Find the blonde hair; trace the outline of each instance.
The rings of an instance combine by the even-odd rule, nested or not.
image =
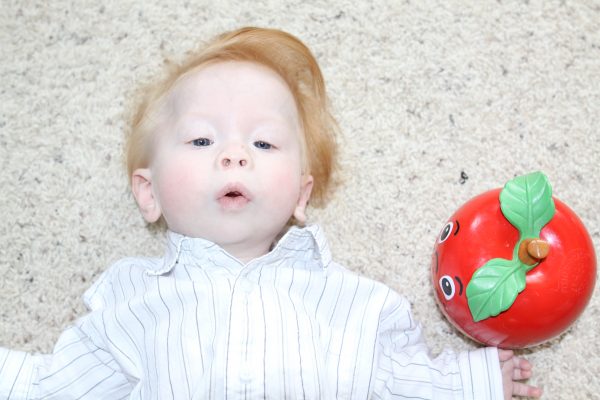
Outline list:
[[[147,90],[134,115],[129,135],[126,144],[126,160],[129,180],[136,169],[148,167],[151,161],[153,142],[159,124],[161,112],[169,94],[177,82],[190,73],[207,64],[228,61],[239,61],[254,62],[267,67],[276,72],[287,84],[295,100],[303,131],[303,156],[305,160],[305,173],[310,173],[314,179],[311,201],[311,205],[318,207],[325,206],[336,184],[335,175],[337,168],[337,139],[338,125],[331,114],[323,77],[315,58],[310,51],[300,40],[288,33],[279,30],[248,27],[225,33],[217,37],[199,52],[191,55],[187,61],[173,68],[165,79]]]

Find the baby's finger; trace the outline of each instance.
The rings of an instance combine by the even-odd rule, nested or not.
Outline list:
[[[513,380],[521,380],[530,378],[532,375],[532,365],[527,359],[515,356],[512,361],[514,366],[512,377]]]
[[[514,354],[512,350],[510,350],[498,349],[498,352],[499,360],[502,362],[506,361],[512,358]]]
[[[513,396],[530,397],[539,398],[542,394],[541,388],[525,384],[524,383],[514,382],[513,385]]]
[[[532,376],[532,372],[529,368],[529,370],[525,370],[517,368],[516,367],[513,371],[512,376],[513,381],[515,381],[527,379],[531,377]]]
[[[532,368],[532,364],[527,359],[520,357],[515,357],[514,359],[515,367],[524,370],[531,370]]]

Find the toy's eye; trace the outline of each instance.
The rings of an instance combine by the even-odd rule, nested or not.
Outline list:
[[[452,233],[453,227],[453,222],[449,221],[443,228],[438,241],[440,243],[442,243],[447,240],[451,233]]]
[[[445,275],[440,278],[439,283],[441,289],[443,293],[446,300],[451,300],[454,296],[456,292],[454,281],[451,276]]]

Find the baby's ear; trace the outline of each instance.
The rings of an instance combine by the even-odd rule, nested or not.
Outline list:
[[[144,219],[149,223],[154,223],[161,217],[162,213],[158,200],[154,194],[152,183],[152,175],[150,169],[146,168],[142,168],[134,171],[131,179],[132,191]]]
[[[303,224],[307,221],[306,213],[306,208],[308,204],[312,190],[314,181],[312,175],[304,175],[302,178],[301,188],[299,198],[293,215],[295,219],[299,222]]]

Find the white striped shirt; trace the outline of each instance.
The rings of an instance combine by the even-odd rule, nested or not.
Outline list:
[[[166,256],[154,259],[127,258],[118,262],[106,271],[83,297],[91,312],[62,334],[52,355],[35,355],[0,348],[0,399],[369,399],[502,399],[502,384],[496,348],[488,348],[457,354],[447,351],[434,359],[430,358],[418,325],[412,318],[408,301],[384,285],[354,274],[332,261],[324,236],[316,225],[302,229],[293,227],[269,253],[244,265],[213,243],[168,232]]]

